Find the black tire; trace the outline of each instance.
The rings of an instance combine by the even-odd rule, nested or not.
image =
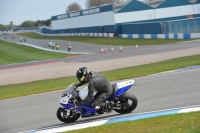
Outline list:
[[[122,102],[126,103],[127,102],[127,104],[129,103],[127,101],[130,100],[132,101],[131,105],[130,106],[129,104],[127,109],[123,108],[123,107],[120,109],[113,109],[118,113],[123,114],[132,112],[137,106],[138,102],[137,98],[132,94],[125,92],[124,94],[119,97],[118,101],[120,101],[120,103],[124,103]]]
[[[66,114],[66,110],[65,109],[60,107],[59,109],[58,107],[57,114],[57,118],[62,122],[68,123],[75,122],[80,116],[80,114],[73,115],[71,112],[69,117],[65,117],[61,114]]]

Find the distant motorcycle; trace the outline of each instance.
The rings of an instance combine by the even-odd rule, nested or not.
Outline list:
[[[52,42],[48,42],[48,46],[51,47],[52,47]]]
[[[68,51],[71,51],[72,47],[71,44],[68,44]]]
[[[111,109],[121,114],[129,113],[133,111],[137,106],[138,102],[136,97],[132,94],[125,91],[129,90],[133,85],[135,80],[126,80],[128,81],[119,82],[112,85],[113,89],[113,93],[106,99],[107,107],[103,112],[98,112],[95,108],[91,106],[87,106],[83,104],[83,101],[86,97],[88,93],[88,87],[84,87],[83,89],[77,90],[74,89],[72,84],[65,89],[60,98],[60,103],[61,107],[58,108],[57,113],[57,118],[62,122],[68,123],[73,122],[75,122],[80,116],[82,117],[93,116],[101,114],[108,113],[112,111]],[[94,93],[94,97],[92,101],[90,101],[90,105],[97,98],[98,94],[99,93],[95,91]]]

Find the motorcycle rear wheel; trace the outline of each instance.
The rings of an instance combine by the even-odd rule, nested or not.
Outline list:
[[[125,93],[119,97],[118,102],[120,102],[121,108],[122,109],[114,109],[117,113],[124,114],[132,112],[137,106],[138,102],[137,98],[132,94],[125,92],[127,93]],[[131,104],[128,102],[131,101]]]
[[[70,115],[69,116],[65,116],[67,113],[66,109],[60,107],[59,109],[58,107],[57,113],[57,117],[61,122],[68,123],[75,122],[80,116],[80,114],[79,113],[74,115],[75,114],[70,113]]]

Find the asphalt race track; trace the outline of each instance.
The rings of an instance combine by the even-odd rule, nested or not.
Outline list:
[[[133,56],[142,55],[165,52],[170,51],[185,49],[191,48],[200,47],[199,42],[199,40],[192,40],[194,41],[187,42],[183,42],[172,44],[163,45],[147,46],[139,46],[139,52],[135,50],[135,46],[124,46],[123,48],[123,52],[119,52],[119,46],[114,46],[115,52],[111,53],[110,46],[97,45],[89,44],[74,42],[69,42],[72,44],[72,51],[75,52],[81,52],[96,53],[96,54],[80,56],[71,58],[54,59],[58,61],[72,62],[70,61],[79,62],[87,62],[104,60],[120,58]],[[42,47],[43,48],[45,48],[52,49],[48,47],[48,41],[50,40],[40,40],[36,39],[26,38],[26,43]],[[5,40],[3,35],[0,35],[0,39],[11,42],[18,43],[19,43],[19,40],[20,36],[16,35],[14,35],[16,39],[12,39],[12,35],[7,35],[7,37]],[[17,66],[23,66],[24,64],[28,65],[35,64],[43,62],[47,62],[46,60],[44,61],[40,61],[32,63],[20,63],[12,65],[6,65],[0,66],[0,69],[5,68]],[[57,42],[60,46],[60,50],[67,51],[67,45],[69,41],[56,40],[52,42]],[[106,46],[108,50],[108,53],[101,53],[101,48],[105,48]]]
[[[51,40],[51,41],[59,44],[60,46],[60,50],[67,51],[67,44],[70,43],[71,43],[72,47],[72,52],[80,52],[97,53],[101,53],[101,48],[106,48],[108,49],[108,53],[106,54],[94,54],[97,56],[92,55],[91,58],[82,58],[79,60],[74,60],[77,61],[88,61],[101,60],[117,58],[126,57],[130,56],[147,54],[163,52],[175,50],[177,50],[189,48],[199,47],[199,40],[195,40],[189,43],[187,42],[180,42],[176,44],[159,45],[149,46],[141,46],[138,43],[140,52],[137,52],[135,49],[134,40],[133,43],[134,46],[124,46],[123,49],[123,53],[122,51],[119,55],[119,47],[121,46],[113,46],[115,53],[111,53],[111,46],[101,45],[89,44],[77,42],[73,42],[61,40]],[[29,38],[26,38],[26,42],[23,43],[26,43],[31,44],[45,48],[51,49],[48,45],[49,40],[41,40]],[[7,37],[5,40],[3,36],[1,34],[0,39],[11,42],[18,43],[19,43],[19,40],[20,36],[16,35],[14,35],[16,39],[12,39],[12,35],[7,35]],[[100,55],[101,59],[96,57]]]
[[[196,68],[198,69],[178,70],[162,74],[158,74],[137,78],[135,78],[135,85],[128,92],[135,94],[139,101],[138,106],[132,113],[133,114],[145,112],[161,110],[189,106],[200,105],[200,90],[199,88],[200,84],[199,80],[200,78],[200,69]],[[60,127],[68,125],[59,121],[56,116],[56,112],[59,105],[59,97],[62,91],[57,91],[35,95],[12,99],[0,101],[0,132],[5,133],[9,133],[20,132],[44,128],[56,127]],[[123,52],[119,52],[119,47],[115,47],[115,53],[111,53],[101,54],[100,49],[105,46],[94,45],[90,44],[78,43],[72,43],[73,51],[76,52],[86,52],[97,53],[92,55],[87,55],[70,58],[56,59],[57,60],[69,62],[71,61],[80,62],[88,62],[102,60],[119,58],[140,55],[144,55],[154,53],[159,53],[169,51],[200,47],[199,42],[197,39],[196,41],[179,43],[174,44],[170,44],[159,46],[149,46],[139,47],[139,52],[135,50],[135,47],[128,46],[123,48]],[[102,115],[97,117],[81,118],[74,124],[97,120],[106,118],[111,117],[119,116],[119,114],[113,112],[106,115]],[[48,40],[40,40],[27,38],[27,43],[43,47],[44,48],[48,48]],[[31,65],[39,62],[30,63],[22,63],[11,65],[6,65],[0,66],[0,69],[5,68],[14,67],[16,66]],[[60,50],[67,50],[67,41],[56,40],[60,45]],[[14,42],[19,43],[19,36],[15,35],[15,39],[12,39],[12,35],[7,35],[6,41]],[[3,39],[3,36],[0,36],[0,39]],[[42,62],[47,62],[45,61],[39,61]]]
[[[157,74],[139,78],[135,78],[135,85],[128,92],[132,93],[137,96],[139,102],[137,108],[131,113],[133,114],[145,112],[161,110],[182,107],[197,105],[200,105],[200,88],[199,90],[200,83],[199,81],[200,77],[200,69],[194,69],[192,70],[183,70],[166,73]],[[5,100],[0,101],[0,116],[1,120],[0,127],[0,132],[5,133],[10,133],[26,131],[37,129],[55,127],[60,127],[68,125],[59,121],[56,117],[56,111],[59,106],[59,97],[62,91],[56,91],[54,92],[46,93],[13,99]],[[86,122],[91,121],[98,119],[102,119],[115,116],[119,116],[119,114],[113,112],[106,115],[102,115],[98,117],[86,118],[81,118],[74,124]]]

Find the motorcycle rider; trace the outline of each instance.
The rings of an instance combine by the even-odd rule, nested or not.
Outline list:
[[[105,100],[112,94],[113,90],[112,86],[110,82],[107,78],[96,72],[90,72],[86,67],[82,67],[78,69],[76,75],[77,79],[80,81],[79,83],[74,85],[74,87],[75,89],[84,84],[88,83],[88,94],[86,98],[84,100],[84,104],[86,105],[90,105],[91,107],[91,104],[88,103],[93,99],[94,95],[94,90],[96,90],[99,94],[97,98],[95,99],[93,103],[92,102],[92,107],[96,107],[95,108],[99,113],[107,109],[109,113],[112,109],[112,107],[111,103],[106,103]]]

